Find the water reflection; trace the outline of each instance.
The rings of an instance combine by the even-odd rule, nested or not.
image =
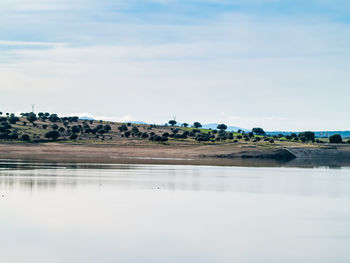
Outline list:
[[[336,169],[264,168],[213,166],[126,164],[114,165],[92,164],[63,164],[20,162],[8,162],[4,160],[0,163],[0,244],[1,262],[11,263],[24,262],[46,263],[67,262],[142,263],[147,262],[158,263],[191,263],[195,262],[214,263],[256,263],[265,262],[274,263],[287,262],[310,263],[329,262],[346,263],[350,261],[350,174],[348,168]]]

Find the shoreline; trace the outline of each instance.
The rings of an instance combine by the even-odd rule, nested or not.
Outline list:
[[[12,143],[0,143],[0,159],[7,160],[16,160],[40,162],[65,163],[85,163],[108,164],[152,164],[197,165],[232,166],[267,167],[286,166],[304,167],[327,166],[333,167],[350,166],[350,146],[346,145],[333,145],[315,146],[295,147],[287,147],[279,146],[267,147],[247,145],[174,145],[152,144],[144,145],[88,144],[66,143],[40,143],[36,144],[24,143],[20,144]]]

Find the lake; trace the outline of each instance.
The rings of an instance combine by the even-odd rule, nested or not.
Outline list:
[[[16,262],[64,262],[177,263],[197,262],[204,263],[249,263],[287,263],[318,263],[327,262],[331,263],[350,262],[350,168],[265,168],[171,165],[158,165],[126,164],[121,165],[36,163],[2,160],[0,164],[0,254],[1,262],[9,263]]]

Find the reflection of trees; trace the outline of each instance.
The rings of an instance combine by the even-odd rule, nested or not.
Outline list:
[[[46,175],[42,176],[38,176],[37,173],[29,174],[31,173],[26,173],[26,175],[18,175],[10,171],[0,171],[0,185],[1,189],[19,189],[23,188],[27,190],[36,190],[34,189],[46,190],[44,189],[50,190],[56,188],[58,185],[66,187],[76,187],[77,183],[76,179],[67,180],[60,178],[56,176],[48,176]]]

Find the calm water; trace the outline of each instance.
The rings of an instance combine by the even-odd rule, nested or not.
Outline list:
[[[200,166],[135,165],[64,165],[21,163],[2,161],[0,165],[0,260],[5,263],[20,262],[50,263],[55,262],[101,262],[184,263],[188,262],[235,263],[288,262],[323,263],[350,262],[350,169],[257,168],[218,167]]]

